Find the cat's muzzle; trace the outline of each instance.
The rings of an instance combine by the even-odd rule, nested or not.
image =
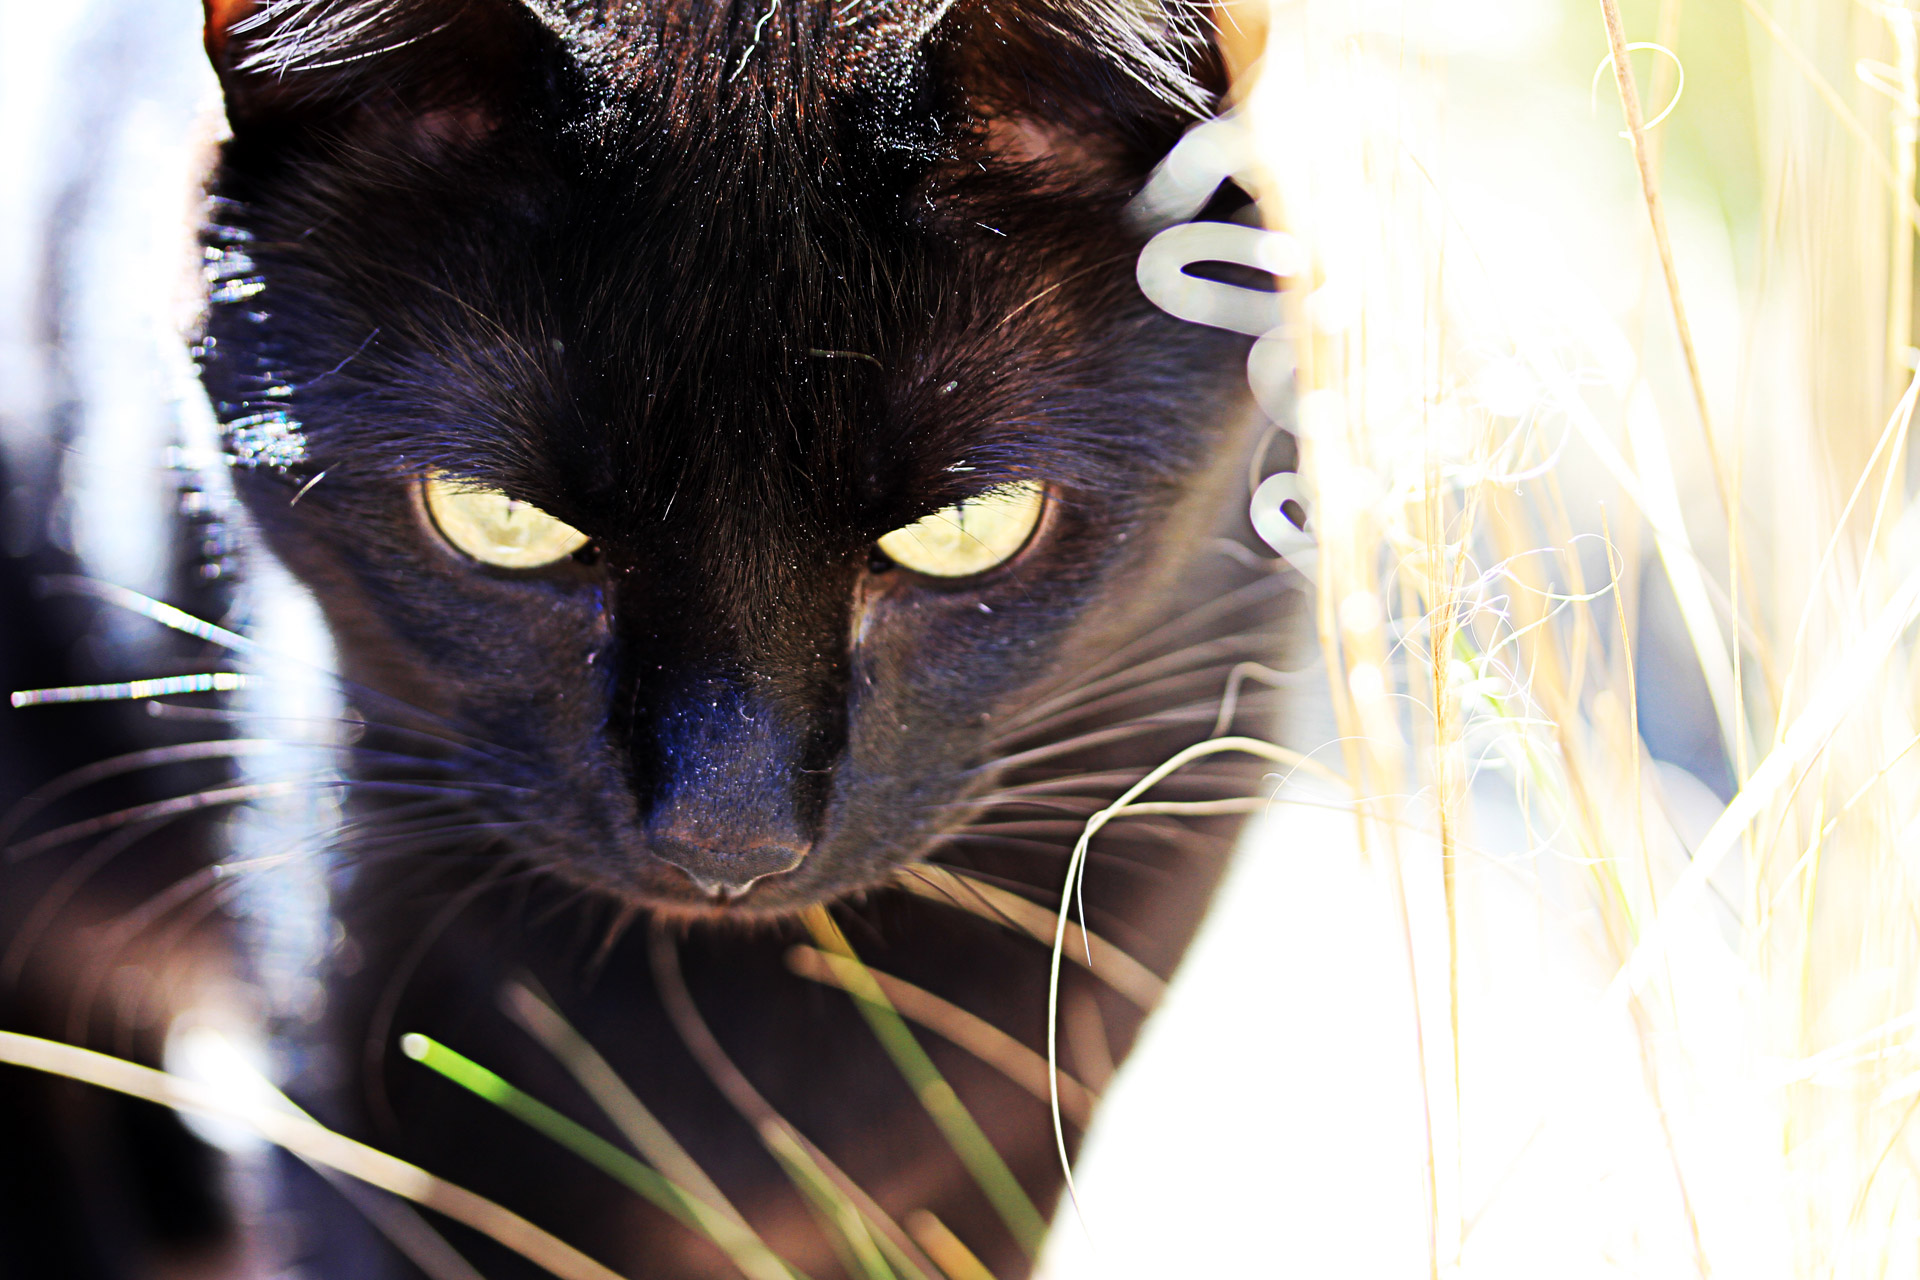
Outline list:
[[[793,870],[805,859],[807,849],[780,842],[762,842],[736,849],[721,848],[697,841],[667,835],[650,841],[655,855],[681,870],[702,893],[717,901],[729,901],[743,897],[759,880]]]

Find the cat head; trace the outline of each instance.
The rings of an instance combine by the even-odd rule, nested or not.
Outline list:
[[[214,178],[201,361],[253,519],[326,610],[347,678],[421,714],[442,772],[513,851],[578,882],[669,912],[773,915],[881,883],[952,827],[991,780],[1005,722],[1162,607],[1234,470],[1238,341],[1168,320],[1139,295],[1125,202],[1220,88],[1218,63],[1194,10],[1085,0],[926,4],[916,0],[570,3],[499,0],[208,0],[207,47],[224,85],[233,132]]]

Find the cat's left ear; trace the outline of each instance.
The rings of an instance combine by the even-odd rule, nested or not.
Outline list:
[[[475,140],[493,131],[511,97],[525,85],[530,53],[552,42],[538,22],[517,0],[204,0],[206,50],[223,87],[229,119],[237,137],[251,132],[372,126],[434,148]]]

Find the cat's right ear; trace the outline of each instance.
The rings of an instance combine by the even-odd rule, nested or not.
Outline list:
[[[256,7],[255,0],[204,0],[204,43],[209,58],[225,83],[228,65],[229,31],[249,17]]]
[[[933,43],[947,79],[961,87],[975,129],[961,147],[955,172],[1006,164],[1045,170],[1079,182],[1136,189],[1190,125],[1213,114],[1230,88],[1210,8],[1181,0],[957,0],[944,6],[939,39]]]
[[[529,52],[549,43],[539,23],[516,0],[204,0],[206,51],[223,87],[228,116],[237,137],[252,131],[356,126],[402,136],[429,147],[456,145],[487,136],[506,113],[512,95],[524,84]]]

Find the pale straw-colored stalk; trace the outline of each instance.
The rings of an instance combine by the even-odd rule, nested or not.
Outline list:
[[[506,1208],[403,1161],[329,1130],[287,1106],[276,1106],[249,1096],[236,1096],[197,1082],[71,1045],[0,1030],[0,1062],[57,1075],[214,1120],[241,1125],[298,1156],[435,1211],[490,1238],[564,1280],[620,1280],[620,1275]]]
[[[1358,849],[1395,903],[1412,995],[1409,1052],[1425,1105],[1426,1238],[1431,1274],[1496,1274],[1513,1205],[1557,1187],[1555,1212],[1594,1230],[1543,1237],[1534,1273],[1907,1276],[1920,1260],[1920,716],[1915,687],[1920,553],[1910,442],[1920,41],[1910,7],[1878,0],[1689,0],[1681,6],[1565,0],[1555,30],[1506,62],[1464,43],[1446,5],[1275,0],[1264,58],[1241,83],[1268,224],[1296,238],[1304,260],[1290,291],[1302,488],[1311,498],[1316,624]],[[1577,1027],[1560,1046],[1515,1036],[1515,975],[1487,962],[1517,920],[1493,898],[1524,885],[1575,970],[1556,1011]],[[1532,127],[1611,59],[1615,101],[1548,144]],[[1721,749],[1675,765],[1671,707],[1645,702],[1644,682],[1699,692],[1694,736]],[[1655,124],[1681,76],[1656,73],[1659,102],[1641,104],[1630,50],[1655,41],[1685,70],[1685,100]],[[1647,1134],[1641,1164],[1585,1139],[1616,1107],[1618,1131]],[[1539,1066],[1526,1091],[1488,1089],[1518,1054]],[[1523,847],[1495,850],[1477,837],[1505,823]],[[1613,280],[1653,280],[1634,296]]]

